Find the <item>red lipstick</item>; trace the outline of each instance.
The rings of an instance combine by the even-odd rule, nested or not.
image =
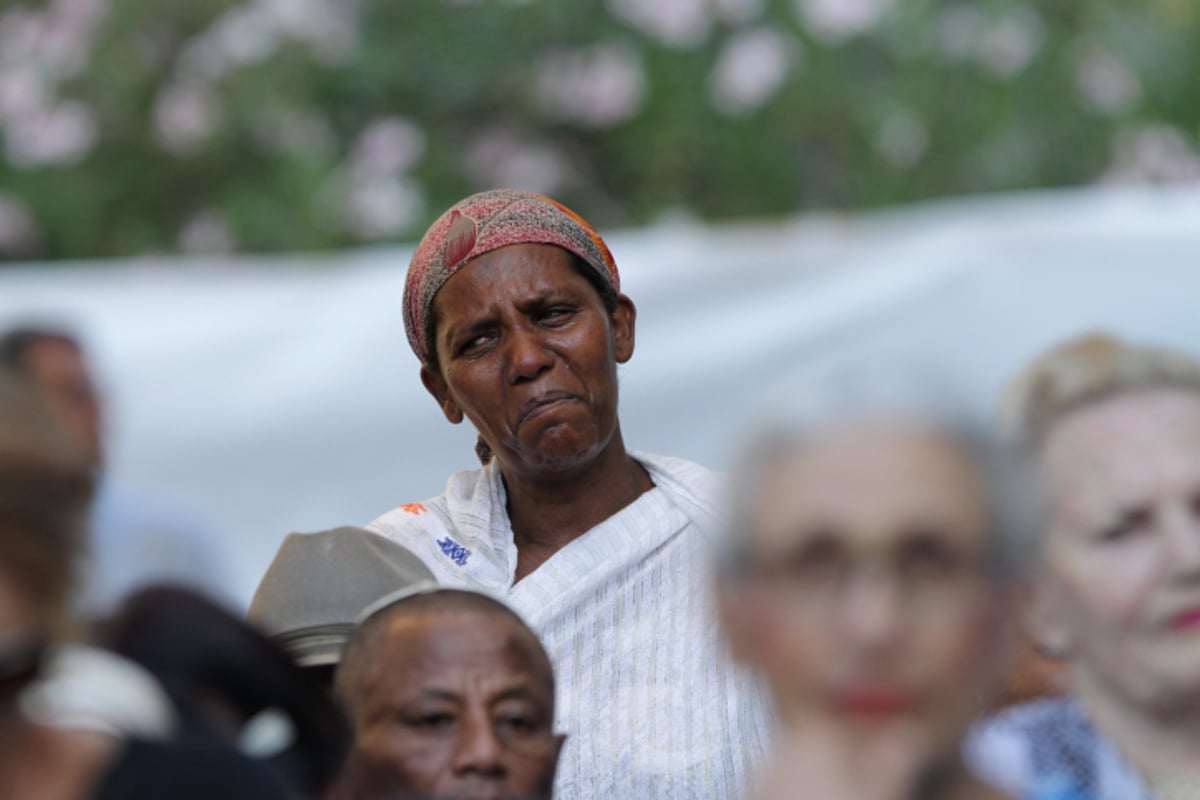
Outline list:
[[[835,708],[841,713],[851,716],[884,718],[911,715],[917,710],[918,705],[916,697],[911,693],[892,686],[878,685],[858,685],[834,691],[833,700]]]
[[[1183,631],[1192,630],[1200,627],[1200,607],[1195,607],[1175,615],[1171,620],[1171,628],[1177,631]]]

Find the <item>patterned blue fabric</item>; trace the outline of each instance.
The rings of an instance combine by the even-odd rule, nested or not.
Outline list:
[[[1070,697],[1035,701],[1008,709],[976,726],[967,740],[966,757],[973,771],[986,781],[1025,800],[1150,800],[1150,794],[1137,772],[1123,759],[1112,743],[1095,730],[1082,706]]]

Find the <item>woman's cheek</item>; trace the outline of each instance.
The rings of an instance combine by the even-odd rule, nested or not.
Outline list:
[[[1160,583],[1163,569],[1160,549],[1155,541],[1148,539],[1123,546],[1103,545],[1090,547],[1088,552],[1074,554],[1060,572],[1069,591],[1084,606],[1083,611],[1099,617],[1110,624],[1126,627],[1134,625],[1138,622],[1143,610]],[[1096,580],[1097,575],[1105,575],[1105,580]]]

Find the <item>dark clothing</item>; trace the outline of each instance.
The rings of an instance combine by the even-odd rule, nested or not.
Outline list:
[[[90,800],[287,800],[289,794],[271,768],[247,758],[229,747],[212,741],[186,739],[182,741],[156,742],[134,739],[127,742],[121,753],[101,780]]]

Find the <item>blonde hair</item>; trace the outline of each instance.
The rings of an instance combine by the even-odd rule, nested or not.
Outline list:
[[[1154,388],[1180,388],[1200,393],[1200,361],[1182,353],[1161,348],[1131,343],[1098,331],[1060,343],[1038,357],[1010,383],[1002,401],[1002,419],[1012,432],[1030,445],[1038,445],[1049,429],[1060,417],[1073,410],[1125,392]]]

